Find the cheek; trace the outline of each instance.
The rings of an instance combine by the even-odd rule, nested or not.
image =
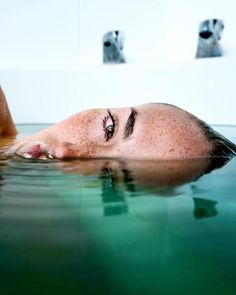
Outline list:
[[[175,153],[175,149],[172,143],[172,139],[166,136],[164,132],[159,132],[155,133],[146,131],[145,133],[136,134],[136,135],[115,147],[114,155],[119,157],[143,159],[160,158],[166,157],[169,154]]]
[[[102,142],[104,138],[104,133],[102,128],[102,124],[98,124],[101,122],[95,119],[88,119],[79,120],[75,118],[71,118],[71,119],[58,124],[54,126],[54,131],[58,140],[58,141],[62,142],[79,143],[83,144],[88,143],[93,143]]]
[[[97,155],[98,151],[98,149],[96,145],[95,144],[87,143],[86,142],[78,144],[74,144],[67,142],[62,142],[64,143],[59,143],[54,150],[54,155],[58,158],[64,159],[69,158],[77,158],[75,157],[88,158],[94,157]]]
[[[60,127],[55,130],[57,140],[54,144],[54,153],[57,158],[71,158],[76,157],[89,158],[98,156],[100,149],[101,143],[103,143],[103,133],[101,132],[101,128],[95,128],[92,126],[87,124],[82,128],[77,125],[73,124],[69,124],[67,123]]]
[[[136,140],[136,138],[132,138],[125,141],[123,141],[118,144],[113,146],[111,150],[111,156],[114,157],[134,158],[141,158],[144,153],[145,153],[146,150],[147,149],[142,147],[141,144],[139,140]]]

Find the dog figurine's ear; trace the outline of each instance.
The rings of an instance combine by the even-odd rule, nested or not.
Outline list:
[[[17,132],[7,103],[4,93],[1,87],[0,88],[0,135],[1,137],[12,136],[16,135]]]

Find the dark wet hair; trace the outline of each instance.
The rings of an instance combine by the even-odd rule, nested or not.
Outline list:
[[[202,121],[198,119],[198,124],[204,133],[204,134],[212,146],[212,151],[210,152],[210,156],[215,157],[228,157],[233,158],[236,154],[236,145],[219,133],[203,121]]]
[[[227,163],[234,157],[236,156],[236,145],[222,135],[216,131],[210,126],[203,121],[197,118],[197,122],[209,142],[212,146],[212,149],[210,153],[211,163],[206,172],[204,173],[208,173],[215,169],[219,168],[223,166]]]

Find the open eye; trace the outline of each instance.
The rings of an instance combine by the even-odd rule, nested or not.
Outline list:
[[[108,111],[108,115],[103,119],[103,128],[105,136],[105,140],[108,141],[112,138],[115,130],[115,122],[114,118],[110,112],[111,111]]]

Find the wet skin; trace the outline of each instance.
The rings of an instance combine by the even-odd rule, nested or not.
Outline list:
[[[154,103],[139,106],[132,108],[108,109],[97,109],[87,110],[74,115],[63,121],[24,139],[13,146],[14,152],[26,158],[58,158],[62,159],[71,158],[116,158],[139,159],[188,159],[209,156],[212,147],[211,145],[196,122],[196,118],[182,109],[170,105]]]
[[[9,137],[15,136],[17,132],[12,119],[8,105],[4,94],[0,86],[0,147],[4,145],[9,139]]]

